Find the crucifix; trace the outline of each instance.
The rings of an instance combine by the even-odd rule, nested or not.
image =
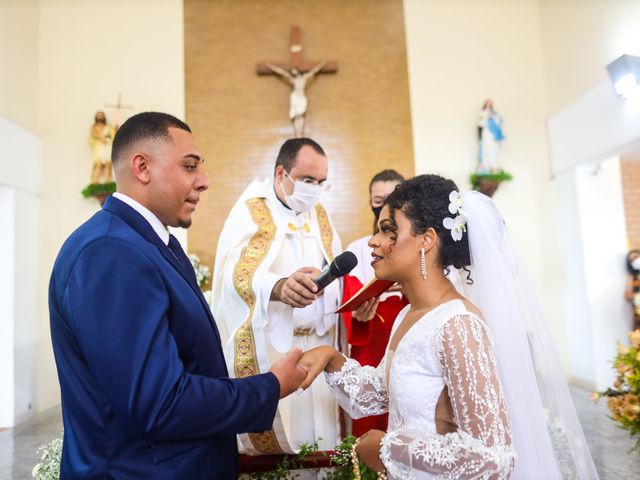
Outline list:
[[[122,116],[122,111],[126,109],[132,109],[133,107],[129,105],[122,105],[122,94],[119,92],[117,104],[105,104],[105,108],[113,109],[114,111],[115,120],[112,122],[116,130],[117,130],[121,124]]]
[[[317,62],[307,62],[302,59],[302,38],[300,28],[293,26],[290,32],[290,63],[270,63],[262,62],[257,64],[257,75],[263,75],[276,74],[288,82],[293,87],[290,96],[290,105],[289,116],[293,124],[295,138],[304,137],[305,116],[307,109],[307,98],[305,92],[307,85],[319,73],[334,73],[338,71],[337,62],[333,61]]]

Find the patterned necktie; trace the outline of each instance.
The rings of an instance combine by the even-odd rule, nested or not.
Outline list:
[[[171,251],[175,257],[185,273],[194,281],[196,281],[195,274],[193,267],[190,261],[185,253],[176,237],[170,234],[168,247]]]

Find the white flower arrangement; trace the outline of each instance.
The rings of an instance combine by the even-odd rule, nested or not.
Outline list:
[[[636,315],[640,315],[640,291],[639,293],[635,293],[632,298],[632,302],[634,309],[634,311]]]
[[[59,480],[60,476],[60,467],[63,441],[62,438],[57,438],[37,449],[37,453],[40,454],[40,461],[35,466],[32,471],[32,477],[37,480]]]
[[[209,280],[210,276],[210,271],[209,267],[200,263],[200,258],[196,254],[190,253],[188,257],[195,272],[198,285],[201,287]]]
[[[446,217],[443,220],[444,227],[450,230],[453,240],[457,242],[461,240],[464,232],[466,232],[466,225],[467,221],[462,210],[463,200],[459,192],[454,190],[450,193],[449,198],[450,203],[448,207],[450,213],[456,215],[454,218]]]
[[[203,291],[203,295],[207,303],[207,304],[211,306],[212,300],[212,291],[210,288],[209,290]]]

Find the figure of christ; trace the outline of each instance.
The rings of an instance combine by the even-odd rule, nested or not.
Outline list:
[[[307,85],[324,66],[326,62],[321,62],[312,69],[306,72],[302,72],[294,67],[289,71],[281,68],[273,64],[266,64],[271,71],[287,80],[292,85],[292,91],[290,95],[290,105],[289,116],[293,124],[295,138],[304,138],[305,116],[307,109],[308,101],[305,93]]]
[[[107,124],[105,113],[99,110],[95,115],[94,123],[91,127],[89,141],[92,151],[92,159],[93,163],[91,179],[91,183],[95,184],[100,183],[108,183],[112,182],[112,168],[111,155],[112,145],[116,130],[113,126]]]

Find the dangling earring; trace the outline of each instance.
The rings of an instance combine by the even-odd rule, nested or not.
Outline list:
[[[426,259],[426,252],[424,247],[422,248],[421,249],[421,257],[420,264],[421,274],[424,280],[428,279],[427,278]]]

